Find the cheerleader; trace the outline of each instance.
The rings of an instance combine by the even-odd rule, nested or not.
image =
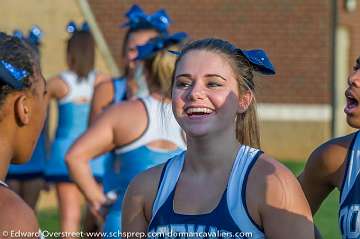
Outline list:
[[[185,39],[186,34],[179,33],[164,37],[158,37],[152,40],[145,45],[138,48],[138,54],[137,59],[144,60],[145,75],[149,89],[150,95],[134,100],[115,105],[103,113],[89,129],[85,134],[81,136],[69,151],[66,158],[72,175],[88,201],[94,214],[99,214],[106,206],[109,211],[106,216],[105,221],[104,232],[116,232],[120,230],[121,206],[124,194],[128,184],[134,176],[150,167],[162,163],[175,154],[179,153],[185,146],[182,133],[171,112],[171,107],[169,99],[170,80],[173,73],[173,68],[176,57],[167,51],[178,49],[177,45]],[[107,205],[107,199],[103,191],[96,184],[94,179],[89,172],[88,161],[95,156],[114,149],[116,149],[112,167],[113,179],[107,186],[106,191],[111,191],[117,195],[116,202],[112,205]]]
[[[1,211],[0,224],[1,237],[13,237],[10,233],[21,231],[31,233],[31,238],[39,238],[39,227],[33,211],[21,198],[8,188],[4,181],[10,163],[19,164],[27,162],[30,158],[44,124],[46,116],[47,98],[46,82],[41,72],[39,59],[36,53],[23,41],[16,37],[0,33],[0,143],[0,160],[1,164],[0,173],[0,209]]]
[[[76,185],[72,182],[65,164],[65,154],[74,142],[87,128],[91,101],[94,87],[101,82],[109,80],[107,76],[98,73],[94,70],[95,52],[95,45],[94,40],[89,30],[88,24],[84,23],[80,29],[72,22],[68,25],[67,29],[71,35],[67,42],[67,60],[68,69],[53,78],[49,79],[48,84],[49,97],[55,99],[58,105],[58,123],[55,138],[52,144],[50,157],[46,164],[45,175],[47,180],[55,183],[60,213],[60,220],[61,230],[67,232],[76,232],[80,229],[81,209],[81,195]],[[92,173],[100,184],[104,171],[104,165],[103,158],[91,162]]]
[[[12,164],[10,165],[6,179],[6,182],[12,190],[18,194],[34,211],[39,198],[41,190],[44,186],[43,171],[44,171],[46,156],[46,135],[44,130],[42,130],[36,146],[30,161],[23,165],[18,165]],[[43,34],[40,28],[34,25],[29,31],[29,33],[26,37],[20,30],[15,31],[13,35],[27,42],[40,57],[39,48],[41,44],[41,40]]]
[[[164,35],[168,34],[168,28],[170,24],[170,19],[164,10],[160,10],[152,14],[147,14],[137,5],[133,5],[125,15],[129,20],[121,26],[128,28],[125,34],[122,47],[122,57],[125,70],[124,75],[113,79],[112,81],[104,82],[95,88],[90,117],[90,122],[93,122],[98,114],[111,104],[120,102],[128,98],[134,98],[148,95],[148,91],[142,68],[143,69],[142,65],[139,61],[135,62],[135,58],[137,57],[137,46],[146,44],[145,43],[149,40],[159,35]]]
[[[178,55],[172,82],[172,101],[174,116],[186,134],[187,142],[187,150],[163,164],[138,175],[129,186],[124,200],[122,226],[123,232],[131,237],[131,232],[149,233],[148,238],[166,237],[195,237],[199,238],[222,237],[284,239],[292,238],[301,239],[314,237],[314,228],[310,209],[299,184],[293,174],[278,162],[261,151],[255,111],[254,86],[253,75],[255,71],[265,74],[275,74],[273,67],[263,50],[242,50],[223,40],[217,39],[202,39],[187,45]]]

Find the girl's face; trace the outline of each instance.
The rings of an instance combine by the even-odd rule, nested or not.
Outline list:
[[[237,80],[235,74],[228,61],[223,55],[205,50],[191,50],[182,57],[175,70],[175,75],[172,93],[173,110],[176,118],[180,125],[189,136],[203,136],[213,132],[222,132],[227,129],[235,131],[235,122],[236,114],[243,111],[243,100],[239,99],[239,93]],[[250,94],[250,103],[251,101],[251,92]]]
[[[140,45],[144,45],[146,43],[151,39],[157,36],[159,34],[154,30],[151,29],[147,30],[143,30],[135,32],[132,32],[129,36],[128,42],[127,42],[125,58],[125,64],[132,70],[136,69],[135,68],[135,59],[137,56],[137,49],[136,47]]]
[[[345,90],[346,104],[344,111],[346,115],[347,121],[350,126],[356,128],[360,129],[360,104],[359,106],[360,100],[360,69],[355,69],[350,75],[348,79],[348,87],[346,91]]]

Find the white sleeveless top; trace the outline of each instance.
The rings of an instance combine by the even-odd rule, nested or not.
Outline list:
[[[146,109],[148,118],[148,123],[147,127],[142,135],[137,139],[133,142],[125,146],[120,148],[115,151],[118,154],[128,152],[157,140],[163,140],[171,142],[175,144],[182,149],[186,149],[186,145],[183,139],[182,130],[178,124],[173,114],[171,104],[165,103],[160,102],[162,101],[157,100],[151,96],[147,96],[139,99],[143,102]]]
[[[88,74],[87,79],[83,79],[79,82],[77,74],[69,70],[66,71],[65,71],[60,74],[60,78],[67,84],[69,90],[67,95],[60,100],[59,99],[59,104],[63,104],[71,102],[75,102],[81,100],[85,100],[84,104],[85,103],[90,103],[91,100],[93,95],[95,81],[96,79],[96,74],[95,70],[93,70]]]

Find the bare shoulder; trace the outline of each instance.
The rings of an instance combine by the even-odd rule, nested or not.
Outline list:
[[[285,166],[281,163],[268,155],[262,154],[257,160],[252,169],[249,175],[246,199],[251,214],[255,221],[260,224],[265,223],[265,218],[270,219],[272,214],[277,213],[286,217],[289,215],[298,215],[298,218],[310,222],[312,221],[311,211],[300,185],[294,174]],[[286,216],[283,212],[288,212]]]
[[[293,173],[288,168],[278,161],[263,153],[258,159],[250,173],[248,182],[248,186],[250,185],[248,192],[249,199],[254,199],[259,208],[264,207],[269,207],[269,206],[291,210],[295,210],[300,207],[304,208],[308,207],[304,194],[298,181]]]
[[[135,177],[134,178],[129,185],[129,189],[130,187],[132,192],[143,192],[147,193],[153,191],[154,188],[157,188],[158,183],[160,179],[161,174],[165,164],[160,164],[145,171],[139,174]]]
[[[98,82],[100,83],[95,86],[95,92],[110,92],[113,88],[113,82],[110,80],[105,80],[107,81]]]
[[[60,99],[64,97],[68,92],[69,89],[67,84],[66,84],[64,80],[63,81],[59,75],[52,77],[47,80],[47,87],[49,94],[50,97],[54,97],[58,99]]]
[[[338,169],[343,163],[346,157],[347,152],[354,137],[356,133],[354,133],[341,137],[332,139],[328,141],[321,145],[312,152],[307,163],[316,167],[324,169],[328,171],[332,171]]]
[[[95,85],[96,86],[102,83],[107,82],[111,82],[111,76],[103,73],[98,72],[96,76]]]
[[[353,139],[356,134],[354,133],[341,137],[335,138],[328,141],[321,145],[312,152],[306,164],[303,172],[300,177],[299,177],[302,182],[303,177],[312,178],[321,178],[327,183],[338,187],[341,183],[345,169],[345,165],[347,153]]]
[[[258,159],[254,166],[254,168],[251,173],[253,178],[255,179],[254,182],[258,184],[259,188],[260,189],[271,192],[273,190],[279,191],[285,190],[289,190],[290,186],[299,187],[299,185],[294,174],[285,166],[281,163],[270,156],[266,154],[262,154]]]
[[[114,93],[113,82],[110,80],[107,81],[105,81],[101,82],[95,86],[94,91],[93,99],[93,103],[97,104],[100,107],[101,111],[103,107],[108,106],[112,100],[114,95]]]
[[[246,201],[250,215],[257,224],[263,228],[267,238],[277,238],[281,239],[290,238],[313,238],[314,229],[311,211],[309,205],[298,181],[293,173],[286,167],[276,160],[266,154],[262,154],[257,160],[252,169],[249,175],[248,186],[246,190]]]
[[[142,114],[146,115],[146,112],[145,107],[141,100],[130,100],[124,102],[120,104],[116,104],[110,107],[110,108],[104,113],[110,117],[110,116],[115,119],[121,119],[122,122],[123,120],[125,115],[127,119],[131,119],[135,124],[139,117],[139,114],[144,113]],[[118,117],[113,117],[114,115],[118,115]]]
[[[55,75],[57,76],[50,77],[47,81],[47,83],[53,85],[62,84],[66,86],[66,83],[61,79],[60,75]]]
[[[161,164],[147,170],[137,175],[131,182],[128,187],[126,195],[127,198],[136,198],[142,202],[140,203],[144,206],[145,216],[148,222],[151,218],[152,205],[156,197],[158,187],[160,182],[160,178],[165,164]]]
[[[18,196],[10,190],[4,187],[0,187],[0,208],[1,212],[0,223],[0,231],[9,231],[13,230],[18,231],[18,230],[26,232],[39,232],[39,227],[35,215],[31,208]]]

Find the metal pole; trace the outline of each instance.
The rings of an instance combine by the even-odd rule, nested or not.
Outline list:
[[[89,5],[87,0],[78,0],[79,6],[83,14],[85,19],[88,23],[90,25],[91,31],[93,35],[96,42],[97,46],[104,58],[106,63],[108,66],[113,76],[120,76],[121,72],[116,63],[104,38],[102,33],[98,26],[95,18]]]

